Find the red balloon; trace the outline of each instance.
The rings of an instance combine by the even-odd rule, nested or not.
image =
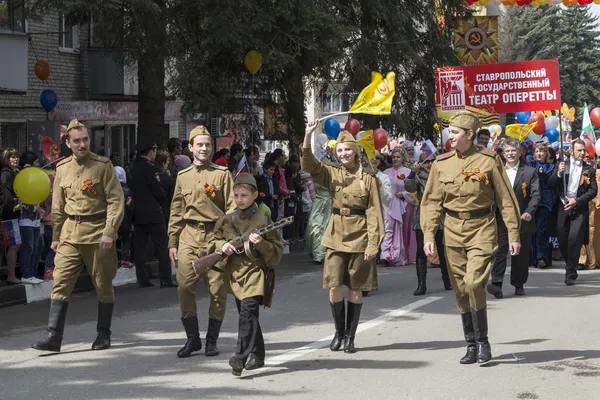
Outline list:
[[[451,151],[451,143],[450,139],[448,139],[445,144],[445,151],[447,152]]]
[[[388,140],[387,133],[384,129],[380,128],[373,130],[373,136],[375,147],[376,150],[380,150],[384,148],[387,144]]]
[[[590,113],[590,115],[592,123],[596,126],[600,126],[600,109],[599,107],[595,107]]]
[[[546,130],[545,123],[545,119],[544,115],[537,113],[531,116],[528,121],[528,124],[532,124],[537,121],[537,125],[534,127],[533,131],[538,135],[542,135],[545,131]]]
[[[360,130],[360,122],[355,119],[351,119],[346,122],[344,129],[345,130],[349,132],[354,136],[358,134]]]
[[[593,141],[589,139],[585,138],[584,137],[585,146],[587,155],[588,155],[591,157],[595,157],[596,154],[595,149],[595,145]]]

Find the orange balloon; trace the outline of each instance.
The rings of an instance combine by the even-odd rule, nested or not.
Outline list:
[[[585,146],[587,155],[588,155],[591,157],[595,157],[596,153],[595,149],[595,145],[593,141],[589,139],[585,138],[584,137]]]
[[[34,69],[35,74],[40,80],[44,81],[48,79],[50,72],[50,66],[48,62],[42,60],[38,60],[35,64]]]

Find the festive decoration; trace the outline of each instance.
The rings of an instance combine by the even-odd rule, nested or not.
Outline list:
[[[470,17],[462,20],[457,28],[454,32],[454,46],[457,57],[466,65],[489,64],[498,62],[498,17]]]
[[[328,143],[329,139],[326,134],[322,133],[320,133],[316,138],[316,142],[317,142],[319,146],[323,147],[324,146]]]
[[[532,113],[530,112],[517,112],[516,115],[516,119],[519,123],[523,124],[527,124],[530,117],[531,117]]]
[[[600,126],[600,108],[598,107],[596,107],[590,112],[590,116],[592,123],[596,126]]]
[[[600,139],[597,140],[595,145],[596,155],[600,156]]]
[[[48,79],[50,72],[50,65],[48,62],[41,60],[37,60],[34,66],[34,72],[37,77],[42,81],[44,81]]]
[[[334,149],[336,145],[336,140],[329,140],[328,144],[327,144],[330,149]]]
[[[527,124],[531,124],[536,123],[536,125],[533,130],[538,135],[542,135],[545,131],[546,129],[545,124],[545,120],[544,115],[537,113],[535,113],[528,119]]]
[[[383,75],[378,72],[373,72],[370,84],[360,92],[355,102],[349,111],[351,113],[359,113],[373,115],[390,115],[391,111],[393,98],[395,94],[395,72],[389,72],[384,80]]]
[[[22,203],[32,205],[38,204],[44,201],[50,193],[50,180],[48,176],[41,168],[33,167],[28,167],[20,171],[15,177],[13,186],[17,196]]]
[[[58,101],[56,92],[51,89],[46,89],[41,93],[40,98],[40,103],[46,112],[51,112],[56,106]]]
[[[523,141],[526,139],[530,132],[532,132],[536,124],[536,123],[530,125],[528,124],[512,124],[506,126],[506,136],[518,139],[519,141]]]
[[[553,129],[558,129],[559,123],[558,117],[554,116],[549,116],[545,118],[545,124],[546,130]]]
[[[246,67],[251,74],[251,75],[255,75],[260,69],[262,65],[262,56],[258,51],[252,50],[245,54],[244,62]]]
[[[357,144],[364,148],[365,151],[369,160],[373,160],[375,157],[375,144],[373,136],[373,132],[374,131],[370,130],[364,133],[363,137],[357,140]]]
[[[559,131],[555,129],[547,129],[545,133],[544,132],[544,137],[546,137],[547,138],[549,143],[553,143],[559,140]]]
[[[387,144],[388,140],[387,132],[383,129],[382,128],[378,128],[373,131],[373,136],[375,148],[376,150],[380,150],[384,148]]]
[[[327,136],[333,139],[337,139],[338,136],[341,130],[341,128],[339,122],[334,118],[330,118],[326,120],[324,127],[325,133],[326,131]]]
[[[596,152],[595,147],[595,143],[591,140],[586,138],[582,140],[585,142],[585,147],[587,155],[591,157],[595,157]]]
[[[349,119],[346,123],[344,129],[349,132],[354,136],[355,136],[359,133],[361,126],[360,128],[360,123],[358,120],[354,119]]]

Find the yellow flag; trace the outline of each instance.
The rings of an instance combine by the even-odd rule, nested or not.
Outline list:
[[[355,142],[365,149],[365,151],[369,160],[373,160],[375,157],[375,148],[373,134],[372,136],[373,132],[374,131],[371,130],[364,132],[362,137],[358,140]]]
[[[373,72],[371,83],[365,88],[361,92],[350,110],[350,113],[358,113],[374,115],[387,115],[391,114],[392,103],[395,92],[395,72],[389,72],[385,79],[379,72]]]
[[[521,141],[525,140],[529,134],[534,128],[538,122],[534,122],[533,124],[517,124],[507,125],[505,131],[507,136],[510,137],[515,138]]]

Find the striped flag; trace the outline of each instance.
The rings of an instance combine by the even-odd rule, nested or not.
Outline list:
[[[596,139],[593,128],[593,124],[592,124],[587,103],[584,103],[583,117],[582,121],[581,138],[586,138],[592,140],[595,144]]]
[[[421,151],[427,155],[427,158],[431,157],[431,156],[437,152],[437,149],[433,143],[428,138],[428,140],[422,143],[420,149]]]
[[[241,173],[250,173],[250,169],[245,153],[243,157],[238,164],[237,171],[234,177],[234,179]]]

